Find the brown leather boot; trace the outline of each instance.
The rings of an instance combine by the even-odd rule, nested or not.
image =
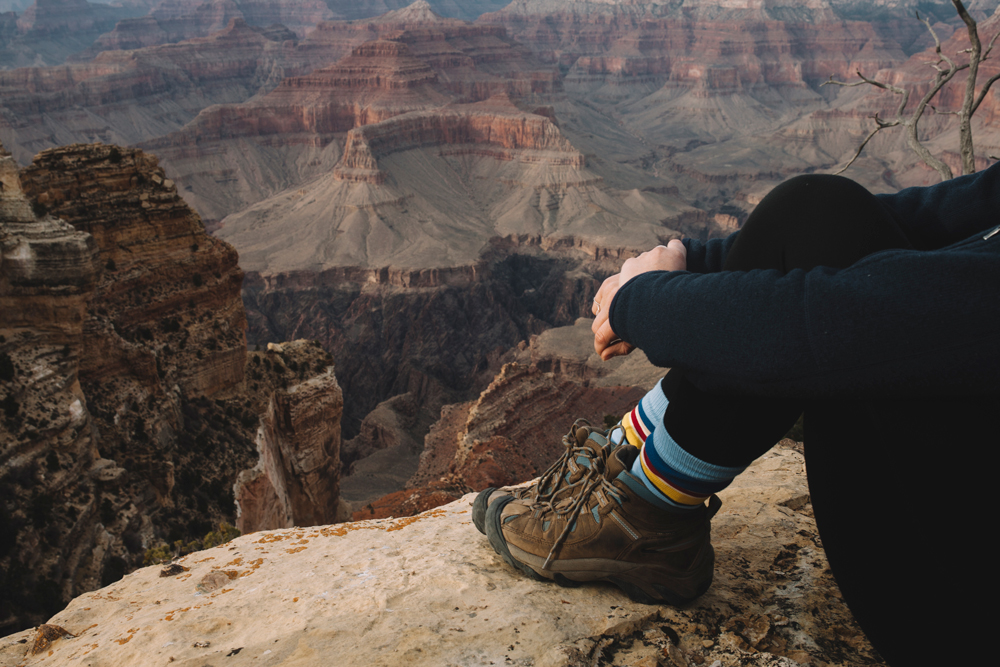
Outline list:
[[[551,579],[563,585],[576,585],[581,582],[606,581],[616,585],[640,603],[681,605],[703,594],[712,582],[715,555],[710,542],[711,519],[722,504],[714,494],[708,504],[692,509],[673,508],[655,497],[629,470],[639,450],[629,445],[619,446],[607,459],[597,459],[584,477],[564,485],[549,498],[538,502],[506,496],[490,504],[486,513],[486,533],[494,550],[510,564],[536,579]]]
[[[606,459],[615,446],[607,440],[605,433],[594,428],[584,419],[577,419],[562,440],[565,449],[562,455],[531,486],[514,488],[509,487],[495,488],[487,488],[479,493],[473,503],[472,517],[474,525],[481,533],[486,534],[485,525],[485,518],[488,507],[494,502],[505,497],[532,502],[544,502],[565,485],[580,479],[587,474],[593,459]]]

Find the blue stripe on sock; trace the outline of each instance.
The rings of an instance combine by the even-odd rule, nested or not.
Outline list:
[[[696,479],[682,474],[670,467],[660,455],[655,446],[651,446],[648,439],[643,449],[653,469],[670,483],[685,490],[698,494],[710,494],[722,489],[728,484],[731,478],[720,481],[711,481]],[[661,428],[657,432],[666,430]]]
[[[663,419],[669,402],[662,390],[661,384],[658,382],[642,399],[638,405],[638,413],[640,418],[647,433],[651,434],[658,426],[662,425]]]
[[[710,482],[728,482],[744,471],[746,467],[726,467],[709,463],[695,457],[687,452],[663,428],[657,430],[654,436],[654,448],[670,469],[689,479]]]
[[[650,421],[643,407],[643,403],[641,400],[637,407],[637,411],[639,419],[642,423],[642,427],[647,431],[647,437],[653,433],[654,427],[650,426]]]

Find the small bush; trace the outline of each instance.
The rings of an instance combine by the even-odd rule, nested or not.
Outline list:
[[[122,160],[123,157],[121,152],[117,146],[112,146],[108,158],[110,163],[115,164],[119,164]]]
[[[16,370],[12,360],[8,353],[2,352],[0,355],[0,381],[9,382],[13,380],[15,376]]]
[[[49,213],[48,208],[44,205],[37,201],[32,201],[32,210],[36,217],[43,218]]]
[[[29,514],[33,524],[36,528],[40,528],[46,525],[50,521],[52,512],[54,505],[54,498],[49,494],[43,493],[33,498],[29,510]]]
[[[193,285],[200,288],[203,284],[203,279],[201,274],[194,274],[192,278]]]
[[[144,555],[143,564],[145,566],[166,563],[172,560],[173,554],[171,547],[165,543],[161,543],[159,546],[146,550]]]
[[[105,265],[106,270],[110,272],[116,272],[117,268],[115,261],[109,258]]]
[[[6,420],[13,421],[16,417],[20,409],[20,405],[14,397],[13,394],[9,394],[0,404],[3,410]]]

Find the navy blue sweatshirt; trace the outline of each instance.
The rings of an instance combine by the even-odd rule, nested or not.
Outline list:
[[[703,390],[768,396],[852,398],[982,394],[1000,391],[1000,233],[989,235],[1000,223],[1000,163],[984,171],[925,188],[911,188],[879,197],[915,249],[878,251],[845,269],[820,267],[810,270],[729,272],[720,270],[736,235],[703,243],[686,239],[688,271],[641,273],[619,290],[609,312],[611,327],[622,339],[642,349],[656,366],[684,368],[688,378]]]

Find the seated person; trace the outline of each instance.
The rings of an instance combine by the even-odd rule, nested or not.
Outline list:
[[[486,490],[475,500],[475,521],[504,559],[530,576],[560,582],[609,581],[639,602],[684,604],[709,589],[714,563],[709,521],[721,505],[715,495],[786,433],[800,415],[804,415],[806,465],[811,498],[823,545],[844,599],[873,644],[892,665],[930,664],[953,653],[959,636],[972,637],[963,609],[973,609],[978,590],[967,581],[972,536],[984,531],[988,462],[978,453],[996,439],[1000,389],[1000,163],[980,173],[889,195],[873,195],[846,177],[802,175],[779,185],[757,206],[739,233],[706,243],[674,240],[628,261],[600,287],[593,305],[595,349],[606,360],[639,347],[654,364],[672,369],[610,433],[577,430],[565,457],[526,492]],[[935,648],[914,639],[931,609],[936,634],[955,637]]]

